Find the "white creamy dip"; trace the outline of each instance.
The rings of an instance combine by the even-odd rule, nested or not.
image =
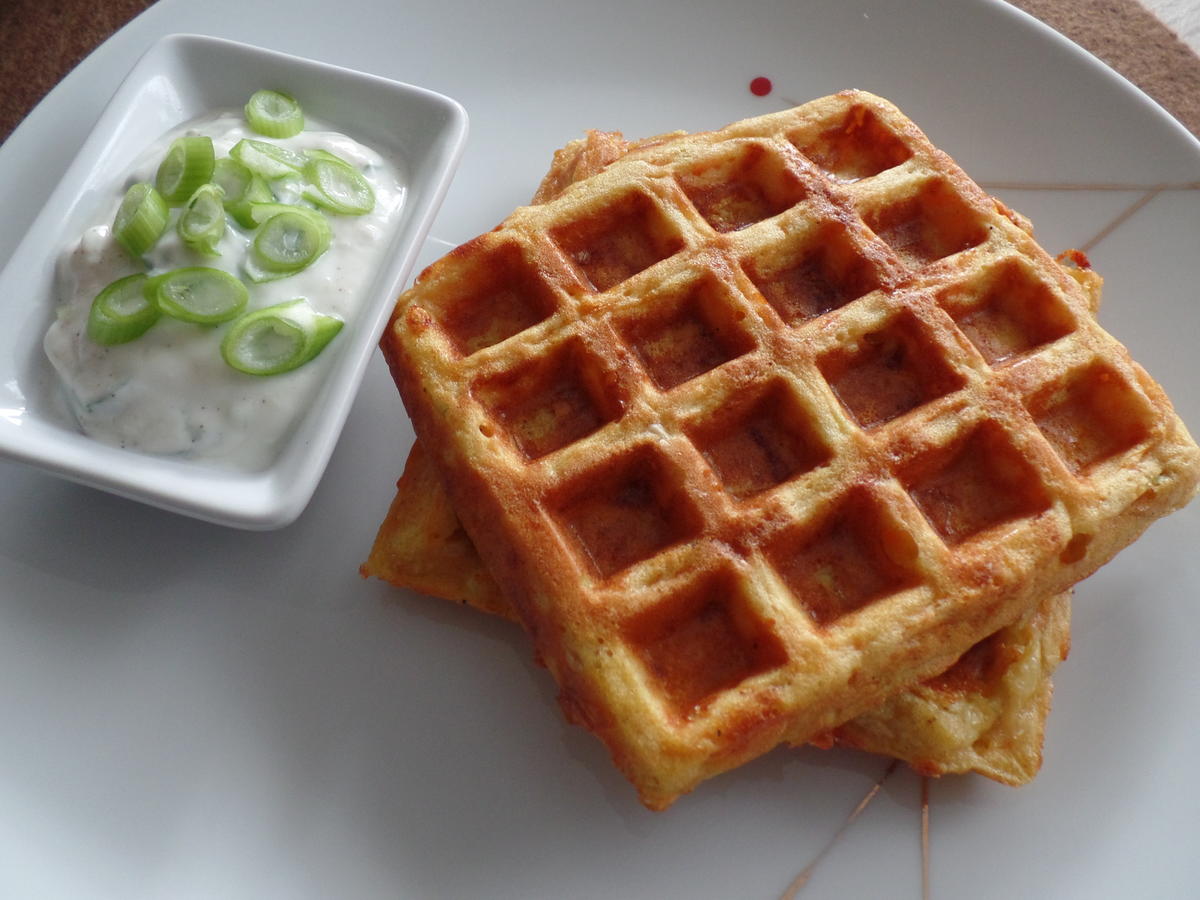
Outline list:
[[[303,297],[315,311],[351,321],[378,267],[405,197],[398,170],[370,149],[341,134],[326,131],[310,122],[302,133],[287,139],[265,139],[251,131],[240,114],[215,114],[191,122],[162,137],[134,164],[124,182],[114,186],[111,205],[101,223],[90,228],[59,260],[57,277],[58,313],[44,340],[45,351],[61,379],[67,403],[84,433],[106,443],[147,453],[184,457],[249,471],[267,467],[310,404],[339,349],[338,337],[316,359],[289,373],[263,377],[238,372],[223,361],[219,343],[230,322],[212,328],[163,317],[143,335],[126,344],[102,347],[86,335],[91,301],[106,285],[121,277],[145,271],[152,275],[182,266],[205,266],[224,269],[243,279],[249,290],[248,311]],[[202,255],[183,245],[172,222],[142,264],[128,256],[113,239],[110,224],[129,184],[153,180],[158,166],[174,138],[194,134],[211,136],[218,159],[242,138],[264,140],[295,150],[326,149],[360,169],[372,185],[377,200],[373,211],[360,217],[328,215],[333,237],[328,250],[308,268],[280,280],[258,284],[248,280],[241,268],[253,236],[230,218],[216,258]],[[272,188],[282,202],[293,202],[299,197],[300,181],[272,181]]]

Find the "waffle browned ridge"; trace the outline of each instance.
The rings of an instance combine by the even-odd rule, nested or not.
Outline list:
[[[467,532],[557,680],[564,710],[603,739],[648,806],[661,809],[702,780],[784,743],[807,742],[946,668],[973,645],[1098,568],[1158,517],[1185,503],[1195,492],[1200,456],[1162,391],[1089,314],[1083,291],[1012,218],[892,105],[866,93],[846,92],[789,110],[633,152],[545,204],[526,207],[429,268],[400,302],[382,345],[420,441],[427,445]]]

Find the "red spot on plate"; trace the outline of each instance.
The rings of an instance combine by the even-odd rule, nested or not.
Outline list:
[[[770,93],[773,87],[771,80],[763,76],[759,76],[754,78],[750,81],[749,88],[752,94],[756,96],[765,96]]]

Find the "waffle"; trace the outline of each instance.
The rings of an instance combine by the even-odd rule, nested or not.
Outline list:
[[[848,91],[796,108],[632,152],[546,203],[525,208],[428,268],[399,303],[381,345],[417,432],[447,486],[454,510],[557,681],[566,714],[598,735],[648,807],[661,809],[703,780],[777,746],[816,738],[948,667],[973,645],[1098,568],[1158,517],[1186,503],[1196,490],[1200,455],[1162,391],[1089,316],[1083,292],[1010,216],[886,100]]]
[[[1027,784],[1040,769],[1044,729],[1052,691],[1050,676],[1069,649],[1069,593],[1042,602],[1022,618],[976,645],[947,671],[890,699],[880,708],[820,738],[822,745],[842,744],[904,760],[924,775],[939,775],[973,771],[1010,785]],[[513,620],[518,617],[488,573],[455,514],[435,469],[418,441],[412,448],[394,498],[361,573]],[[554,153],[552,165],[533,197],[534,204],[555,198],[572,183],[595,174],[631,150],[660,143],[682,132],[632,143],[618,133],[593,131]],[[1085,260],[1069,253],[1068,272],[1080,280],[1093,313],[1099,305],[1101,281]]]
[[[1029,783],[1041,767],[1044,728],[1052,692],[1050,676],[1069,651],[1069,592],[1045,600],[1013,625],[1004,628],[975,645],[948,670],[890,698],[880,707],[812,741],[821,746],[841,745],[901,759],[925,776],[973,772],[1013,786]],[[436,471],[419,441],[413,447],[389,509],[361,574],[516,621],[519,617],[488,572],[453,510]]]

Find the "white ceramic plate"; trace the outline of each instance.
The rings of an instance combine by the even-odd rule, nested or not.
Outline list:
[[[0,475],[0,896],[123,898],[775,898],[824,849],[885,770],[882,760],[846,752],[781,751],[709,783],[662,815],[643,811],[594,738],[560,720],[550,683],[513,627],[357,577],[412,436],[385,368],[376,356],[314,502],[293,526],[273,533],[239,533],[156,511],[3,462]],[[532,192],[555,147],[592,126],[639,134],[710,127],[853,85],[891,97],[974,175],[1032,218],[1050,249],[1084,245],[1121,220],[1090,252],[1108,281],[1102,319],[1169,389],[1185,419],[1200,424],[1194,276],[1200,230],[1200,147],[1132,87],[1026,17],[995,1],[662,3],[623,0],[571,10],[552,0],[470,5],[431,0],[264,3],[163,0],[88,59],[0,149],[0,259],[41,204],[131,60],[159,35],[178,30],[215,33],[424,85],[462,100],[473,120],[468,152],[432,234],[453,243],[487,229]],[[1044,770],[1034,785],[1015,791],[972,777],[929,785],[929,895],[950,898],[1195,896],[1200,788],[1194,776],[1200,729],[1195,650],[1200,621],[1200,506],[1170,517],[1078,590],[1072,656],[1059,673]],[[921,897],[921,779],[897,770],[815,867],[800,897]],[[774,92],[759,99],[746,89],[759,74],[773,79]]]
[[[466,136],[466,115],[455,101],[421,88],[248,45],[196,35],[173,34],[153,44],[127,74],[79,152],[0,274],[0,453],[80,482],[220,524],[252,528],[274,528],[291,523],[303,510],[322,475],[396,294],[408,274],[449,184]],[[131,164],[166,133],[205,114],[238,109],[250,92],[265,84],[284,85],[303,101],[307,113],[371,146],[395,166],[404,185],[403,204],[381,240],[388,251],[362,283],[366,295],[326,359],[327,373],[307,413],[297,422],[273,459],[259,470],[242,471],[192,459],[142,455],[82,436],[58,397],[58,381],[38,339],[52,320],[56,301],[55,264],[111,207]]]

